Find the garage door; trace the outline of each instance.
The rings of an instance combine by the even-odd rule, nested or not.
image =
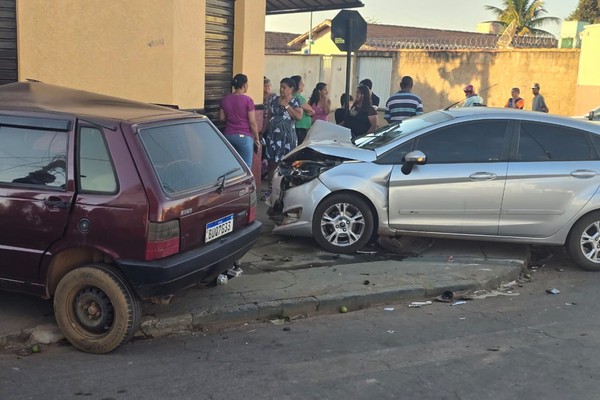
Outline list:
[[[231,93],[231,82],[233,74],[234,7],[234,0],[206,0],[206,43],[205,66],[206,70],[205,81],[205,114],[220,127],[218,122],[220,101],[226,94]]]
[[[0,0],[0,84],[12,83],[18,81],[17,56],[16,21],[16,0]]]

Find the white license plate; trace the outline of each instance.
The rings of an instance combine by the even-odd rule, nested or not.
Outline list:
[[[209,242],[222,236],[233,231],[233,213],[227,216],[211,222],[206,225],[205,242]]]

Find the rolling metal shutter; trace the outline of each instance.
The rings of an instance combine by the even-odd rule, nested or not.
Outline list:
[[[16,0],[0,0],[0,84],[10,83],[18,81],[17,55]]]
[[[206,39],[205,66],[206,70],[205,79],[205,97],[204,112],[219,128],[223,127],[219,121],[219,102],[227,94],[231,93],[231,82],[233,75],[233,52],[234,30],[234,0],[206,0]]]

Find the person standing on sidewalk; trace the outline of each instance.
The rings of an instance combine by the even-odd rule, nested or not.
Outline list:
[[[534,83],[532,87],[532,92],[534,96],[532,102],[532,110],[535,111],[547,113],[549,112],[549,110],[545,102],[545,101],[544,97],[540,94],[540,87],[539,83]]]
[[[524,101],[520,96],[520,90],[518,87],[514,87],[511,91],[511,97],[510,97],[505,105],[505,108],[522,109],[524,108]]]
[[[313,124],[317,119],[325,121],[328,121],[328,118],[331,111],[331,101],[329,98],[327,84],[323,82],[319,82],[313,90],[312,94],[309,100],[309,105],[313,108],[314,112],[312,119]]]
[[[253,101],[246,93],[248,89],[248,79],[246,75],[242,74],[236,74],[232,81],[232,85],[234,92],[225,96],[220,103],[220,120],[226,122],[224,133],[225,137],[235,149],[250,168],[252,168],[253,151],[254,147],[260,146],[260,139],[257,126],[255,112],[255,106]]]
[[[404,76],[400,83],[400,91],[393,95],[387,100],[384,118],[388,123],[397,122],[413,116],[423,114],[423,105],[420,97],[412,93],[413,83],[412,77],[408,76]]]
[[[484,106],[482,97],[475,93],[474,86],[470,84],[464,87],[463,90],[465,94],[466,98],[463,103],[461,107],[465,107]]]
[[[358,86],[356,90],[355,98],[354,102],[342,124],[344,126],[350,129],[352,138],[354,138],[368,134],[376,130],[377,126],[377,113],[371,104],[370,89],[366,86]]]
[[[269,190],[263,197],[267,202],[269,200],[274,172],[278,164],[283,157],[297,146],[297,138],[295,130],[295,121],[299,120],[302,116],[302,109],[298,100],[293,94],[295,83],[291,78],[284,78],[280,83],[280,95],[273,98],[269,104],[268,111],[269,122],[264,137],[265,144],[264,148],[265,156],[268,161],[268,178]]]
[[[295,82],[295,87],[294,96],[299,102],[303,111],[300,119],[296,121],[295,126],[296,133],[298,141],[298,145],[302,143],[306,137],[307,133],[311,126],[312,122],[311,118],[314,113],[314,111],[302,95],[304,88],[304,83],[300,75],[295,75],[290,78]]]
[[[379,107],[380,103],[380,99],[377,95],[373,93],[372,88],[373,88],[373,84],[372,80],[367,78],[368,79],[364,79],[359,82],[359,85],[365,86],[369,88],[370,95],[372,106],[376,109]]]

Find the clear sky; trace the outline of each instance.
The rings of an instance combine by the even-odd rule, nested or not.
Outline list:
[[[485,9],[485,5],[501,7],[501,0],[361,0],[366,6],[356,9],[366,20],[382,24],[410,26],[466,31],[475,31],[478,23],[495,19],[494,15]],[[266,17],[266,31],[298,33],[308,32],[310,26],[310,13],[298,13]],[[547,11],[546,16],[565,18],[576,8],[579,0],[544,0],[544,6]],[[340,10],[313,13],[313,27],[324,20],[333,18]],[[558,37],[561,25],[549,24],[543,28]]]

